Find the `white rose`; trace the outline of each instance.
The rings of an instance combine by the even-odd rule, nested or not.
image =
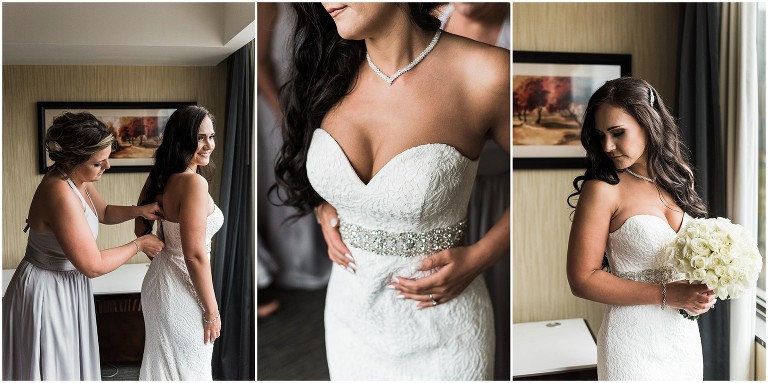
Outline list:
[[[704,256],[708,256],[711,252],[708,246],[707,241],[701,238],[695,238],[690,241],[689,245],[692,252],[697,255]]]
[[[723,300],[727,299],[728,295],[728,288],[725,286],[720,286],[715,290],[716,294],[719,299]]]
[[[709,260],[706,256],[696,255],[691,258],[690,262],[691,266],[697,269],[701,269],[706,268],[709,264]]]
[[[711,270],[713,270],[715,274],[719,277],[721,277],[727,273],[729,269],[726,266],[722,265],[717,265]]]
[[[703,283],[707,285],[708,289],[713,290],[718,287],[718,284],[719,280],[717,276],[714,272],[710,271],[707,271],[707,272],[703,279],[702,280]]]
[[[707,244],[710,249],[714,252],[718,252],[719,253],[725,251],[726,245],[725,241],[724,240],[721,236],[712,236],[707,240]]]
[[[707,270],[700,268],[698,268],[691,273],[691,279],[701,281],[703,281],[706,276],[707,272]]]

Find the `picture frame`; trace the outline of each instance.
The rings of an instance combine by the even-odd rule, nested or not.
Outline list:
[[[148,172],[153,164],[155,150],[161,143],[165,124],[172,113],[178,108],[189,105],[196,105],[195,101],[177,102],[59,102],[39,101],[37,105],[39,144],[39,172],[44,174],[53,163],[49,158],[45,143],[46,131],[52,124],[54,118],[66,112],[89,112],[106,124],[115,136],[114,149],[109,158],[110,168],[108,172],[116,173],[127,172]]]
[[[558,52],[513,51],[513,81],[512,85],[513,99],[512,157],[513,169],[586,168],[586,152],[580,143],[580,132],[584,111],[591,95],[608,80],[631,75],[631,54],[572,53]]]

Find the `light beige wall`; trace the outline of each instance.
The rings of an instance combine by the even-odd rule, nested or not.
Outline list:
[[[755,381],[766,381],[766,347],[756,342],[755,345]]]
[[[646,79],[653,84],[668,105],[674,105],[676,97],[678,40],[681,10],[679,4],[647,3],[513,3],[513,50],[632,54],[632,75]],[[513,322],[522,322],[579,317],[586,318],[595,333],[599,329],[602,313],[602,305],[576,298],[570,293],[565,272],[566,256],[571,210],[566,204],[567,195],[572,192],[572,180],[584,170],[513,170],[513,271],[514,275]]]
[[[42,177],[38,170],[38,144],[36,101],[194,101],[207,108],[217,117],[216,126],[220,144],[214,152],[214,163],[221,164],[223,150],[226,73],[226,65],[222,63],[215,67],[92,66],[3,66],[2,146],[3,150],[3,221],[3,268],[15,268],[23,257],[28,235],[22,232],[32,197]],[[112,173],[108,172],[95,185],[100,194],[108,203],[116,205],[131,205],[136,203],[139,191],[148,173]],[[98,244],[101,249],[122,245],[133,239],[133,222],[117,225],[101,225]],[[209,187],[214,200],[219,201],[219,177],[215,176]],[[144,254],[132,258],[131,263],[142,263],[148,261]]]

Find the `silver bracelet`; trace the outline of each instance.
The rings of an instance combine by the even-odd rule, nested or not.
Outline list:
[[[666,306],[666,283],[662,283],[662,298],[661,309],[664,310]]]
[[[204,323],[208,324],[212,324],[219,320],[219,313],[217,313],[216,317],[214,319],[210,320],[205,319],[205,312],[203,315],[203,319]]]
[[[135,239],[130,242],[133,242],[136,247],[136,254],[137,254],[140,252],[140,248],[136,240]]]

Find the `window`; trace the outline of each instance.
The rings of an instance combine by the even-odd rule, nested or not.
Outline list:
[[[766,88],[765,84],[766,76],[766,4],[763,2],[758,2],[757,29],[757,43],[758,89],[758,163],[758,246],[763,257],[763,267],[758,282],[758,302],[762,297],[763,305],[765,300],[766,278],[766,266],[765,262],[766,248]]]

